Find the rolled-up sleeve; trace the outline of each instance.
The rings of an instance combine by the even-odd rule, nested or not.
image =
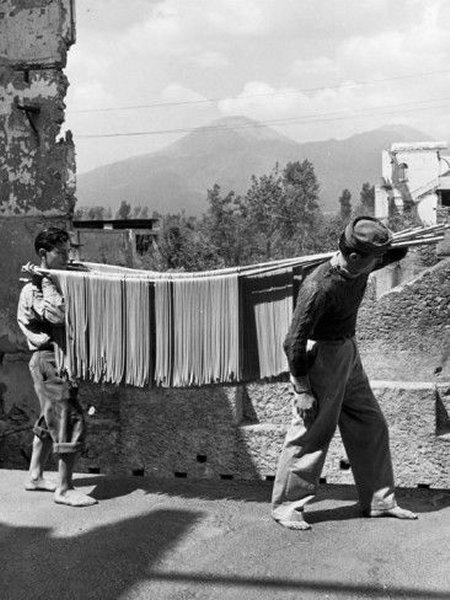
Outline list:
[[[308,372],[308,365],[306,349],[308,339],[316,324],[323,313],[327,304],[327,299],[326,290],[320,287],[317,282],[311,282],[305,281],[301,287],[298,296],[296,306],[291,324],[283,345],[291,374],[296,377],[306,376]]]
[[[54,325],[61,325],[65,323],[65,304],[63,295],[60,293],[55,284],[51,279],[44,277],[42,280],[42,297],[35,297],[33,301],[33,308],[40,317],[45,320]]]
[[[17,313],[17,321],[20,328],[27,340],[28,345],[30,349],[35,349],[46,345],[50,343],[50,336],[43,325],[42,320],[33,308],[35,302],[34,293],[30,286],[25,286],[22,290],[20,295]]]

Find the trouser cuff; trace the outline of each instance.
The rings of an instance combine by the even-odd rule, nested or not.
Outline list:
[[[55,454],[72,454],[78,452],[82,449],[82,443],[62,442],[60,443],[55,443],[53,446],[53,450]]]

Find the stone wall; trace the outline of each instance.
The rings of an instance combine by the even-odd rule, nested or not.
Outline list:
[[[164,389],[140,390],[133,388],[118,388],[115,409],[111,408],[111,393],[107,405],[103,404],[105,396],[97,400],[93,386],[85,385],[82,394],[87,404],[110,407],[92,420],[91,454],[83,459],[84,468],[108,472],[145,473],[168,477],[208,478],[246,480],[272,480],[286,429],[290,419],[292,394],[287,381],[270,382],[261,381],[241,386],[213,386],[197,389]],[[370,289],[361,311],[359,322],[361,355],[372,380],[385,379],[390,381],[372,381],[373,389],[390,425],[393,459],[398,483],[405,486],[427,485],[447,487],[449,479],[447,454],[450,423],[448,418],[450,378],[445,351],[445,328],[448,318],[450,260],[448,259],[425,271],[417,278],[376,301],[374,286]],[[352,474],[338,434],[332,442],[323,473],[323,478],[332,483],[352,483]],[[94,423],[97,418],[104,422],[110,414],[109,439],[115,422],[117,446],[111,453],[103,452],[101,435],[96,436]],[[440,375],[434,373],[441,368]]]
[[[237,386],[230,385],[183,389],[141,389],[124,386],[81,384],[80,397],[85,408],[94,407],[96,413],[88,417],[88,445],[79,462],[79,470],[87,472],[118,473],[195,479],[272,480],[290,416],[292,394],[287,380],[274,382],[263,381]],[[411,486],[449,487],[448,444],[450,440],[450,376],[445,338],[446,311],[441,296],[448,304],[450,263],[448,259],[426,271],[416,280],[376,301],[369,295],[362,309],[360,320],[360,349],[367,369],[372,376],[372,387],[389,424],[395,472],[398,485]],[[10,431],[19,430],[0,442],[0,465],[26,468],[29,453],[32,421],[37,415],[37,405],[26,363],[16,355],[7,355],[2,366],[4,387],[0,389],[4,414],[9,421]],[[331,445],[322,476],[330,483],[352,483],[352,473],[338,433]],[[374,380],[383,367],[386,381]],[[414,370],[410,366],[411,360],[418,364]],[[389,351],[391,360],[384,359]],[[433,373],[438,366],[441,373]]]
[[[183,389],[140,389],[122,386],[81,384],[80,396],[85,408],[95,407],[96,413],[88,418],[88,445],[79,462],[79,470],[105,473],[150,474],[161,477],[175,477],[270,481],[274,475],[285,432],[290,419],[292,393],[287,380],[274,382],[263,381],[237,386],[230,385]],[[372,376],[372,387],[390,426],[392,452],[397,481],[400,485],[414,487],[418,485],[449,487],[448,446],[450,438],[450,376],[445,337],[448,310],[450,261],[447,259],[426,271],[417,279],[375,301],[369,294],[360,316],[360,349],[367,369]],[[36,403],[26,364],[10,355],[4,361],[3,413],[11,418],[11,427],[30,427],[36,412]],[[322,476],[330,483],[352,483],[352,475],[340,438],[337,434],[331,445]],[[32,434],[29,429],[7,437],[9,444],[0,445],[0,457],[5,465],[25,468]],[[374,380],[379,371],[388,381]]]
[[[448,334],[450,287],[450,259],[446,258],[408,282],[395,288],[377,300],[373,283],[369,287],[359,313],[358,324],[358,335],[363,361],[370,378],[403,381],[433,381],[435,372],[443,368],[443,350],[447,342]],[[450,371],[447,376],[450,380]]]
[[[213,479],[232,479],[236,481],[272,481],[291,411],[291,392],[287,383],[258,382],[247,386],[214,386],[197,389],[163,389],[145,390],[128,387],[82,384],[79,395],[86,410],[93,405],[97,412],[88,418],[88,444],[78,463],[78,470],[108,474],[151,475],[164,478]],[[409,487],[420,485],[435,487],[449,487],[448,447],[450,434],[448,385],[437,387],[433,383],[383,382],[373,381],[372,386],[390,427],[391,445],[397,484]],[[5,366],[7,391],[3,393],[3,414],[8,418],[10,435],[0,439],[0,467],[27,468],[30,450],[32,421],[37,415],[37,406],[25,362],[11,360]],[[332,441],[322,475],[328,483],[352,484],[352,473],[338,433]]]

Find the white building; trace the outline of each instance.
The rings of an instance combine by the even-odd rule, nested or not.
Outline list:
[[[418,214],[424,224],[432,225],[446,217],[450,206],[450,157],[443,154],[447,147],[446,142],[417,142],[415,143],[392,143],[390,150],[384,150],[382,154],[382,180],[381,185],[375,187],[375,216],[381,219],[386,219],[389,214],[389,206],[393,202],[400,212],[409,203],[414,203],[417,208]]]

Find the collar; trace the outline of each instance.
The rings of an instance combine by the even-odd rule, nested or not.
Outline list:
[[[339,263],[339,252],[336,252],[332,257],[330,260],[331,266],[333,270],[341,275],[346,279],[351,280],[355,279],[355,276],[350,273],[347,269],[340,264]]]

